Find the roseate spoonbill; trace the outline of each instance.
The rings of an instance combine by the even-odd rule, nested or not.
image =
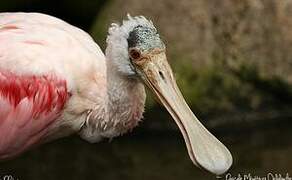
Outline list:
[[[152,22],[142,16],[134,17],[129,16],[121,25],[112,24],[108,31],[107,46],[105,56],[98,46],[87,33],[57,18],[37,13],[0,13],[0,159],[7,159],[15,156],[38,144],[46,142],[78,132],[82,138],[90,142],[96,142],[104,138],[111,138],[124,133],[138,124],[144,110],[145,94],[143,83],[147,85],[171,115],[179,127],[185,140],[189,155],[194,164],[216,174],[221,174],[227,171],[232,163],[232,156],[226,147],[220,142],[199,122],[186,103],[176,84],[172,71],[167,61],[165,46]]]

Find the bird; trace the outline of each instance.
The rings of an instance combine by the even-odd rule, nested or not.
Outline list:
[[[10,13],[0,13],[0,161],[9,160],[38,145],[74,134],[79,134],[81,138],[91,143],[96,143],[103,139],[116,137],[125,133],[137,126],[143,115],[146,95],[145,87],[149,88],[154,95],[170,114],[178,126],[184,139],[190,158],[195,165],[217,175],[225,173],[232,164],[232,156],[229,150],[214,136],[206,129],[193,113],[187,104],[177,85],[166,55],[166,46],[152,21],[142,16],[128,16],[120,23],[114,23],[110,25],[107,36],[105,54],[88,33],[58,18],[46,14],[29,12],[12,12]]]

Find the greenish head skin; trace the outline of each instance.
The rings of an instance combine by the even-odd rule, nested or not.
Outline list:
[[[138,25],[129,33],[129,36],[127,40],[128,42],[128,48],[136,48],[143,52],[146,51],[148,51],[154,49],[154,48],[165,49],[165,46],[161,39],[160,40],[159,34],[158,34],[156,29],[150,27]]]

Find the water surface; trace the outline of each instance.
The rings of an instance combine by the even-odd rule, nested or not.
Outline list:
[[[176,131],[155,132],[151,131],[143,131],[138,128],[128,135],[113,139],[111,142],[107,141],[95,144],[90,144],[80,139],[76,136],[59,140],[39,147],[13,160],[0,163],[0,172],[2,177],[6,174],[11,174],[20,180],[37,180],[74,179],[123,180],[148,180],[152,179],[167,180],[189,180],[197,179],[207,180],[215,179],[217,177],[195,167],[189,158],[181,135]],[[268,173],[279,173],[284,174],[288,173],[292,176],[292,141],[291,122],[287,122],[274,125],[268,127],[260,126],[253,129],[229,130],[223,130],[227,133],[215,133],[218,138],[229,148],[233,155],[234,159],[234,163],[230,171],[233,175],[250,173],[255,176],[264,176]]]

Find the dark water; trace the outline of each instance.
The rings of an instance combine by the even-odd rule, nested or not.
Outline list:
[[[216,178],[215,176],[197,168],[193,165],[189,158],[181,135],[175,131],[159,132],[152,132],[139,131],[139,128],[129,135],[117,138],[110,142],[107,141],[96,144],[90,144],[83,141],[76,137],[62,139],[49,144],[44,145],[13,160],[0,163],[0,171],[2,179],[4,175],[11,174],[14,178],[30,180],[63,179],[80,179],[133,180],[142,179],[177,180],[198,179],[207,180]],[[291,123],[283,123],[283,124],[267,127],[261,126],[251,130],[235,130],[228,133],[221,134],[215,133],[219,139],[223,141],[229,148],[233,155],[234,159],[234,163],[230,171],[231,174],[236,175],[239,173],[246,174],[250,173],[254,176],[264,176],[268,173],[275,173],[285,175],[288,173],[292,176],[292,128]]]

